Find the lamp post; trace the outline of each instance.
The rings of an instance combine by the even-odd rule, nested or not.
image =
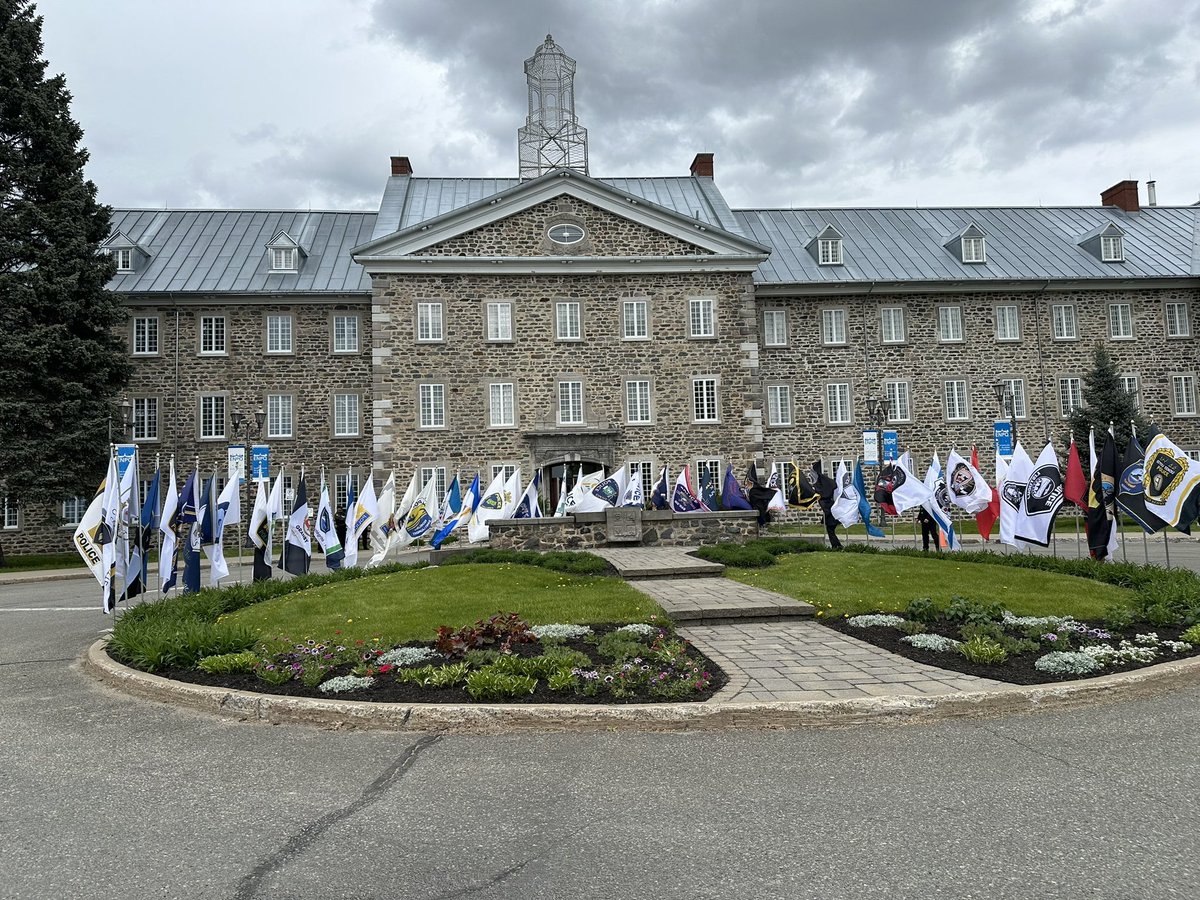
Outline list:
[[[1018,439],[1017,434],[1017,425],[1015,413],[1015,395],[1003,381],[994,382],[992,387],[999,406],[999,418],[1007,419],[1010,425],[1012,445],[1015,448]]]
[[[230,414],[230,420],[233,433],[236,437],[243,437],[243,470],[250,464],[251,446],[251,441],[261,435],[266,418],[266,412],[260,408],[254,412],[253,424],[242,412],[235,411]],[[250,508],[250,486],[252,478],[246,477],[246,510]],[[243,546],[250,546],[250,535],[247,527]]]
[[[885,399],[871,397],[866,400],[868,424],[875,431],[878,451],[878,465],[881,473],[884,465],[884,454],[882,440],[882,432],[889,415],[889,402]],[[880,506],[879,515],[881,529],[884,524],[884,511]]]
[[[133,405],[127,397],[123,397],[117,406],[119,412],[121,427],[121,435],[123,440],[129,440],[131,435],[131,428],[133,424]],[[111,445],[113,441],[113,416],[111,411],[108,416],[108,443]]]

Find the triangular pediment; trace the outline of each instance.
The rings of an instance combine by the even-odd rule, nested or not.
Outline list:
[[[578,262],[605,268],[618,263],[671,265],[672,269],[704,259],[720,268],[753,268],[770,253],[767,247],[703,221],[689,217],[570,170],[557,170],[476,202],[356,247],[351,253],[369,271],[399,271],[413,264],[468,268],[478,265],[519,265],[526,271]],[[551,232],[555,225],[575,225],[583,234],[571,229]]]
[[[118,231],[109,237],[99,245],[101,249],[107,250],[128,249],[136,250],[145,257],[149,258],[149,253],[123,233]]]
[[[302,246],[284,230],[280,230],[266,246],[269,249],[294,249],[299,250],[303,255],[304,251]]]

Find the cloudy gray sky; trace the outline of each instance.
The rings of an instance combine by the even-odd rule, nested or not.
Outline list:
[[[736,207],[1096,204],[1102,189],[1122,179],[1157,179],[1160,204],[1193,204],[1200,193],[1200,0],[740,0],[252,0],[102,0],[39,0],[50,72],[65,72],[91,156],[88,172],[106,202],[118,206],[337,208],[374,209],[393,153],[410,156],[417,176],[516,176],[516,133],[527,111],[522,64],[549,32],[577,62],[577,113],[589,133],[591,175],[600,176],[684,175],[696,151],[715,152],[717,184]]]

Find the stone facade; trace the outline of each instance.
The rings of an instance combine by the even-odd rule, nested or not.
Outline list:
[[[556,518],[500,520],[489,521],[489,545],[495,548],[533,550],[587,550],[612,546],[630,546],[626,541],[610,542],[606,517],[603,513],[588,513]],[[736,511],[717,513],[693,513],[678,515],[671,512],[646,511],[642,516],[642,546],[708,546],[723,543],[740,543],[757,536],[759,531],[755,512]]]

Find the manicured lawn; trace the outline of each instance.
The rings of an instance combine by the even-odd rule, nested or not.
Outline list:
[[[76,552],[72,551],[68,553],[5,555],[4,567],[0,567],[0,572],[11,571],[27,571],[46,570],[66,568],[84,568],[83,558]]]
[[[957,595],[986,603],[997,602],[1018,615],[1071,615],[1082,620],[1099,619],[1110,604],[1130,604],[1134,592],[1087,579],[1003,566],[961,562],[950,559],[916,559],[888,554],[879,555],[824,552],[780,555],[776,565],[766,569],[727,569],[727,577],[812,603],[827,616],[852,615],[879,610],[901,613],[912,599],[925,596],[943,605]]]
[[[578,577],[525,565],[469,564],[418,569],[315,588],[250,606],[221,618],[221,622],[245,624],[265,639],[334,639],[341,641],[380,639],[385,645],[432,639],[439,625],[460,627],[500,612],[516,612],[530,624],[652,622],[651,617],[666,618],[657,604],[619,579],[608,577]]]

